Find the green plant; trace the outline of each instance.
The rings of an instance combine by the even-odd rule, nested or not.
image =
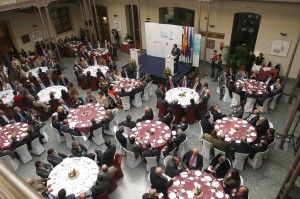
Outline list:
[[[133,71],[135,71],[137,67],[136,61],[132,59],[131,59],[129,63],[129,69]]]
[[[126,33],[124,39],[124,41],[131,40],[133,40],[133,36],[129,33]]]
[[[224,55],[224,59],[227,63],[227,66],[232,66],[234,68],[238,68],[244,65],[246,61],[246,48],[242,46],[238,46],[234,48],[233,48],[229,46],[226,46],[224,47],[225,51]]]
[[[169,67],[168,68],[167,66],[163,72],[163,76],[166,80],[171,74],[171,71]]]

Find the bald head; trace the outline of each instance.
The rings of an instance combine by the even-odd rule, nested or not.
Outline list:
[[[80,199],[86,199],[86,197],[85,193],[80,193],[79,198]]]
[[[241,139],[241,143],[247,143],[247,139],[246,136],[242,136]]]
[[[103,164],[101,168],[103,172],[107,172],[108,168],[109,167],[105,164]]]
[[[155,174],[159,176],[160,175],[162,174],[162,168],[161,167],[157,167],[155,170]]]
[[[149,196],[155,198],[157,192],[156,189],[151,189],[149,192]]]
[[[194,148],[193,151],[193,155],[198,155],[199,153],[199,149],[198,148]]]
[[[223,134],[220,135],[220,140],[224,141],[225,139],[225,135]]]

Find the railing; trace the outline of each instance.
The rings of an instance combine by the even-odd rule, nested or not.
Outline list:
[[[0,2],[0,6],[5,6],[14,5],[19,3],[34,2],[34,0],[1,0]]]

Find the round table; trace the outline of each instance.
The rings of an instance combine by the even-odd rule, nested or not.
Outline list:
[[[230,141],[233,139],[237,142],[235,143],[240,143],[241,136],[246,136],[247,138],[247,142],[250,143],[255,141],[257,137],[257,133],[254,127],[245,120],[234,117],[225,117],[220,120],[217,120],[214,125],[216,132],[217,130],[217,135],[225,134],[225,141]]]
[[[90,55],[92,53],[98,58],[102,57],[102,58],[106,60],[107,64],[109,60],[109,58],[108,57],[113,55],[107,50],[109,49],[102,48],[98,48],[96,49],[91,50],[93,51],[88,51],[88,55]]]
[[[5,105],[6,104],[7,104],[11,106],[13,105],[13,99],[14,97],[13,90],[6,90],[4,91],[0,91],[0,97]]]
[[[123,78],[123,79],[116,81],[113,82],[113,88],[116,92],[120,92],[122,87],[123,88],[124,88],[126,92],[131,92],[133,88],[141,86],[141,81],[136,79],[130,78]]]
[[[267,85],[263,82],[250,79],[246,79],[242,80],[238,80],[235,84],[236,87],[242,86],[244,88],[241,90],[245,92],[245,94],[252,94],[252,91],[255,91],[255,95],[259,95],[259,96],[263,95],[266,91],[266,89]]]
[[[76,128],[77,130],[86,134],[88,134],[90,130],[89,130],[92,124],[91,124],[90,120],[94,117],[97,123],[98,123],[106,116],[107,112],[104,108],[103,105],[101,105],[97,103],[88,103],[88,104],[80,106],[77,108],[71,108],[71,109],[67,117],[67,119],[71,128]]]
[[[54,190],[50,193],[56,197],[60,189],[65,188],[67,195],[74,194],[77,196],[81,193],[89,190],[97,179],[97,176],[99,169],[96,163],[92,160],[88,158],[84,157],[79,158],[75,157],[73,158],[66,158],[58,165],[52,170],[49,176],[50,180],[48,180],[47,185],[52,184],[51,189]],[[74,169],[78,171],[78,175],[74,179],[70,178],[68,174]]]
[[[190,100],[192,97],[195,101],[195,103],[198,103],[199,99],[199,95],[198,94],[194,89],[179,87],[175,88],[174,88],[167,91],[166,94],[165,100],[169,103],[172,103],[174,99],[177,99],[179,104],[184,108],[186,108],[189,104],[190,106]]]
[[[5,148],[9,148],[11,144],[12,140],[11,139],[12,134],[15,134],[17,138],[18,142],[19,140],[23,140],[28,134],[27,135],[27,130],[29,127],[30,126],[26,123],[14,123],[12,124],[8,124],[2,127],[0,127],[0,148],[4,149]]]
[[[128,136],[129,138],[133,135],[136,139],[136,140],[141,142],[142,144],[142,150],[146,150],[146,148],[145,143],[150,142],[152,146],[152,148],[155,148],[160,150],[167,144],[167,140],[171,139],[172,135],[171,129],[164,123],[156,120],[145,120],[147,121],[142,121],[137,123],[135,128],[132,128]],[[151,131],[155,133],[151,134],[148,132]]]
[[[79,48],[80,47],[82,46],[82,42],[78,41],[72,41],[65,44],[66,49],[67,48],[69,48],[75,51],[77,51]]]
[[[109,69],[107,66],[99,65],[95,65],[97,66],[90,66],[87,68],[83,70],[84,75],[85,74],[89,71],[91,72],[91,76],[96,77],[97,77],[97,71],[100,67],[102,73],[105,75]]]
[[[46,67],[36,67],[38,68],[34,68],[26,72],[26,75],[27,77],[30,71],[34,77],[39,78],[38,73],[39,73],[39,69],[42,69],[42,72],[45,72],[49,69]]]
[[[196,198],[207,199],[205,198],[214,199],[221,199],[226,198],[224,190],[221,183],[214,177],[211,174],[199,171],[191,170],[189,175],[187,171],[185,171],[180,173],[180,175],[176,176],[177,180],[173,182],[172,186],[168,188],[168,193],[169,199],[179,199]],[[200,187],[201,185],[202,193],[199,198],[198,196],[194,196],[193,189],[195,189],[195,187]]]
[[[55,98],[59,99],[60,97],[61,99],[61,90],[65,90],[68,91],[66,87],[64,86],[50,86],[52,87],[48,87],[42,90],[37,94],[39,97],[41,101],[48,103],[48,102],[50,99],[49,93],[50,94],[52,92],[56,93],[55,94]]]

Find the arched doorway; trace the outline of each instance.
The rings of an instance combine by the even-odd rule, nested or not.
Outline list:
[[[234,48],[237,46],[241,46],[242,45],[246,47],[247,51],[254,50],[261,19],[261,15],[253,13],[245,12],[241,13],[235,13],[234,16],[234,20],[232,30],[231,41],[230,46]]]

